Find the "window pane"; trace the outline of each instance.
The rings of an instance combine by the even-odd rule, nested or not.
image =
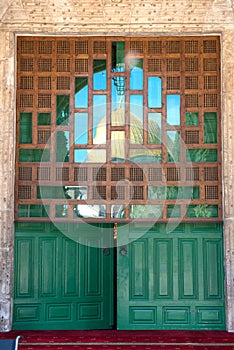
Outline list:
[[[124,108],[125,104],[125,94],[124,96],[125,88],[125,79],[124,77],[116,76],[112,78],[112,111],[120,108]],[[124,123],[122,120],[122,124],[119,125],[124,125]],[[113,121],[112,124],[113,126]]]
[[[186,150],[186,161],[189,162],[217,162],[217,157],[218,157],[216,149],[190,149]]]
[[[120,67],[121,71],[124,71],[125,69],[124,61],[125,55],[125,42],[114,41],[113,43],[112,41],[112,71],[118,71],[118,68]]]
[[[134,59],[130,60],[130,90],[142,90],[143,88],[143,59]]]
[[[161,123],[162,117],[161,113],[148,113],[148,144],[160,144],[161,142]]]
[[[111,218],[124,218],[125,216],[125,210],[124,205],[112,205],[111,208]]]
[[[106,216],[106,206],[104,205],[90,205],[80,204],[75,206],[74,207],[74,216],[80,218],[105,218]]]
[[[180,95],[176,95],[174,94],[172,95],[167,95],[166,98],[166,113],[167,123],[170,125],[180,125]]]
[[[88,142],[88,113],[75,113],[74,120],[74,140],[75,144],[87,144]]]
[[[90,162],[97,163],[106,163],[106,150],[104,149],[88,149],[90,150],[84,149],[74,150],[74,161],[78,163]]]
[[[160,205],[155,205],[151,204],[153,205],[130,205],[130,218],[161,218],[162,216],[162,206]]]
[[[124,162],[125,160],[125,132],[123,131],[112,131],[111,134],[111,161],[114,162]]]
[[[131,143],[136,144],[142,144],[143,142],[143,95],[131,95],[130,98],[130,139]]]
[[[76,77],[75,80],[75,108],[87,108],[88,106],[88,78],[86,77]]]
[[[57,131],[56,134],[56,161],[59,162],[69,162],[69,132],[67,131]]]
[[[67,218],[68,216],[68,205],[64,204],[58,204],[60,205],[55,205],[55,217],[62,218]]]
[[[217,143],[217,113],[215,112],[205,112],[204,115],[204,143]]]
[[[167,161],[170,162],[179,162],[180,160],[180,132],[178,131],[167,131],[167,151],[168,149],[167,157]]]
[[[37,218],[44,217],[48,217],[50,212],[50,207],[49,205],[35,204],[19,204],[18,207],[18,216],[21,217],[39,217]]]
[[[194,112],[187,112],[186,115],[186,125],[189,126],[198,126],[199,122],[199,117],[198,113]]]
[[[50,160],[50,150],[48,149],[20,149],[19,152],[19,161],[22,162],[49,162]]]
[[[56,98],[56,124],[59,125],[69,125],[70,104],[70,96],[68,95],[57,95]]]
[[[32,143],[32,113],[20,113],[20,143]]]
[[[167,208],[167,217],[170,218],[180,218],[181,216],[181,206],[179,205],[168,205]]]
[[[157,77],[148,77],[148,107],[151,108],[161,108],[162,104],[162,85],[161,78]]]
[[[93,143],[96,144],[105,144],[106,142],[106,96],[104,95],[94,95],[93,98]]]
[[[38,113],[38,125],[50,125],[51,123],[51,113]]]
[[[199,204],[197,205],[188,205],[187,208],[186,217],[191,218],[213,218],[218,217],[218,205]]]
[[[106,60],[94,60],[93,63],[93,73],[94,71],[93,78],[93,89],[96,90],[105,90],[106,88]]]
[[[130,152],[130,160],[131,162],[140,163],[148,163],[161,162],[162,159],[161,154],[161,149],[153,149],[149,150],[145,149],[131,149]]]

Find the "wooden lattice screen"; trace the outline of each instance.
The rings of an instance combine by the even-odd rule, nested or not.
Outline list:
[[[17,76],[17,133],[15,203],[15,220],[89,221],[108,222],[136,220],[165,221],[169,219],[187,221],[206,220],[213,221],[222,220],[220,113],[220,50],[219,37],[159,37],[142,38],[90,37],[85,38],[34,37],[18,37]]]

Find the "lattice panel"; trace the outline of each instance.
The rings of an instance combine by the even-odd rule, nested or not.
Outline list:
[[[18,192],[18,198],[21,199],[31,199],[32,197],[32,191],[31,186],[27,185],[21,185],[20,187],[19,185]]]
[[[38,141],[37,140],[38,144],[46,144],[50,142],[51,135],[51,131],[49,130],[38,130],[38,135],[37,133]]]
[[[34,77],[30,76],[22,76],[20,79],[20,89],[23,90],[33,90],[34,86]]]
[[[198,76],[186,76],[185,79],[185,89],[189,89],[187,90],[191,89],[196,90],[198,89]]]
[[[86,40],[84,41],[75,41],[75,55],[89,54],[88,53],[88,41]]]
[[[200,179],[200,171],[199,167],[190,167],[186,168],[186,180],[189,181],[199,181]]]
[[[198,53],[199,49],[199,41],[197,40],[185,40],[185,53],[189,54],[193,54]]]
[[[137,40],[138,41],[135,40],[131,41],[130,42],[130,53],[133,54],[139,54],[143,53],[144,49],[144,45],[143,41]]]
[[[19,167],[19,176],[18,174],[19,180],[26,181],[32,181],[32,167]]]
[[[70,77],[66,77],[60,76],[58,77],[57,78],[57,83],[56,81],[57,85],[56,83],[57,90],[69,90],[70,88]]]
[[[61,168],[63,167],[58,168],[57,166],[56,171],[56,181],[69,181],[69,168],[67,167]]]
[[[51,169],[48,167],[38,167],[37,170],[37,180],[45,181],[49,181],[51,178]]]
[[[188,144],[199,144],[199,131],[193,130],[195,131],[185,131],[185,143]]]
[[[167,77],[167,90],[180,90],[180,77],[178,76],[171,76]]]
[[[52,41],[46,40],[42,40],[44,41],[39,41],[38,44],[38,53],[41,54],[52,54]]]
[[[88,59],[75,59],[75,72],[78,73],[87,73],[88,71]]]
[[[148,54],[161,54],[162,52],[162,41],[149,41],[148,44]]]
[[[123,168],[111,168],[111,181],[118,181],[125,180],[125,169]]]
[[[38,77],[38,90],[51,90],[52,86],[51,85],[51,77]]]
[[[222,220],[221,168],[220,113],[220,45],[218,36],[199,36],[124,37],[118,38],[109,36],[101,37],[22,36],[17,38],[17,106],[16,195],[16,220],[41,221],[39,220],[108,222],[151,221],[154,212],[158,221],[176,220],[189,221],[207,220],[212,221]],[[38,192],[39,186],[48,186],[45,201],[51,217],[41,216],[43,199]],[[139,63],[134,71],[128,69],[128,62],[125,70],[117,71],[114,65],[125,61],[126,57]],[[112,84],[113,75],[126,83],[119,96],[114,97],[116,86]],[[63,208],[64,189],[69,190],[68,205],[65,215],[58,215],[58,208]],[[84,218],[76,214],[77,204],[91,209]],[[106,118],[106,128],[100,130],[98,122]],[[102,101],[106,108],[94,108],[96,101]],[[138,99],[143,102],[139,109],[132,106]],[[207,216],[198,217],[202,208],[206,208]],[[23,218],[22,205],[27,205],[28,211]],[[177,213],[173,215],[173,207],[178,198]],[[100,60],[105,68],[97,67],[95,60]],[[143,84],[137,79],[142,68]],[[125,108],[124,113],[114,113],[117,108]],[[95,206],[96,213],[89,218],[91,210]],[[161,216],[157,215],[159,207],[163,209]],[[121,135],[121,143],[114,140]],[[124,135],[131,140],[123,140]],[[18,217],[18,204],[21,209]]]
[[[150,73],[157,72],[161,72],[162,70],[162,61],[161,59],[151,58],[152,59],[148,59],[148,70]]]
[[[88,179],[88,168],[86,167],[81,167],[77,168],[74,168],[74,181],[78,181],[78,183],[81,182],[86,182]]]

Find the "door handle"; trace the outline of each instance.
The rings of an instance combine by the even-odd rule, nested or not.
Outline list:
[[[119,252],[120,256],[127,256],[127,252],[128,254],[127,250],[127,246],[125,245],[123,246],[121,246]]]

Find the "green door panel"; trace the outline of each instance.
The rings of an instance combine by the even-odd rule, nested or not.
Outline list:
[[[222,225],[218,223],[182,224],[171,231],[163,224],[157,224],[153,227],[148,228],[138,224],[123,226],[118,229],[117,273],[118,305],[117,309],[118,329],[225,329],[224,289]]]
[[[51,224],[45,223],[36,224],[17,223],[15,234],[15,279],[14,302],[14,312],[13,329],[109,329],[113,327],[113,256],[112,227],[107,225],[98,226],[69,224],[61,226],[60,230]]]

